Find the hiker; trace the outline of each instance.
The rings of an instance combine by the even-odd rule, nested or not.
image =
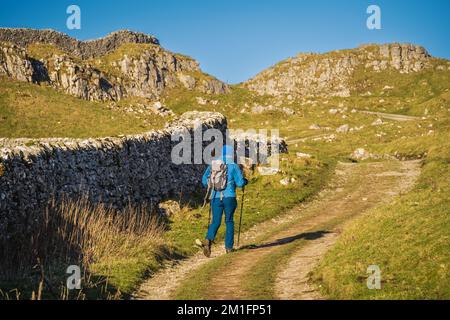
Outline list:
[[[222,220],[222,215],[225,211],[226,234],[225,241],[225,246],[227,253],[232,253],[234,245],[234,214],[237,207],[236,192],[236,187],[244,188],[248,183],[239,167],[234,161],[234,150],[232,146],[224,145],[221,156],[209,165],[203,176],[202,181],[203,186],[211,190],[210,204],[212,213],[212,222],[209,226],[205,241],[203,243],[203,248],[205,256],[210,257],[212,244],[215,239]]]

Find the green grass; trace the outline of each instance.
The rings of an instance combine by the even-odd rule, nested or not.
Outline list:
[[[109,259],[107,258],[93,264],[90,271],[96,276],[107,280],[108,286],[113,287],[115,291],[119,291],[122,297],[129,297],[138,287],[143,282],[141,281],[161,268],[161,262],[164,258],[168,258],[164,252],[168,249],[163,247],[162,248],[156,247],[149,248],[142,246],[136,246],[136,248],[130,248],[130,251],[124,256],[119,258],[115,257]]]
[[[215,275],[220,268],[224,268],[232,262],[231,259],[239,259],[239,253],[235,253],[232,255],[223,255],[216,258],[212,260],[195,272],[195,274],[191,274],[186,280],[184,280],[181,286],[177,288],[172,298],[178,300],[207,300],[208,298],[207,294],[212,284],[210,279]]]
[[[255,268],[253,268],[250,277],[244,280],[244,287],[248,294],[247,298],[251,300],[274,300],[275,298],[274,284],[279,271],[287,262],[289,257],[297,250],[298,250],[308,242],[305,240],[298,240],[284,246],[282,249],[276,251],[272,254],[266,256],[259,261]]]
[[[105,104],[78,99],[56,91],[52,88],[14,81],[0,77],[0,137],[15,138],[35,138],[58,137],[80,138],[114,136],[122,134],[137,134],[157,128],[162,128],[165,120],[157,115],[142,116],[138,118],[134,115],[118,111],[114,112],[106,108]]]
[[[450,255],[449,247],[450,211],[450,152],[450,133],[448,125],[433,139],[411,141],[395,148],[401,148],[404,153],[413,154],[418,151],[427,150],[428,155],[423,165],[423,170],[418,183],[413,190],[393,203],[376,209],[363,216],[348,226],[337,244],[327,255],[314,274],[315,281],[322,285],[323,293],[334,299],[450,299],[449,271]],[[379,265],[382,273],[382,290],[368,290],[365,282],[367,266],[374,264]]]
[[[64,53],[63,51],[56,46],[51,44],[37,43],[33,44],[32,44],[27,47],[27,54],[32,58],[38,60],[47,60],[51,58],[55,55],[63,55]]]

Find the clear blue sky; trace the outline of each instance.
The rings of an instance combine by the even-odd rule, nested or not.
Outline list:
[[[0,27],[52,28],[83,40],[97,38],[119,29],[130,29],[155,35],[166,49],[192,56],[200,62],[203,70],[229,83],[236,83],[247,79],[278,61],[301,52],[322,52],[338,49],[355,47],[363,43],[410,42],[424,45],[434,56],[450,58],[450,18],[450,0],[444,0],[309,0],[125,0],[73,0],[9,1],[1,0]],[[382,30],[369,31],[366,27],[366,9],[371,4],[380,5],[382,12]],[[69,31],[66,27],[66,8],[71,4],[79,5],[82,12],[82,30]]]

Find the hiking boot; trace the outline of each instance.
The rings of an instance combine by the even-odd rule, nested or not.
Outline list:
[[[233,253],[234,252],[236,251],[233,249],[226,249],[226,253],[229,254]]]
[[[212,255],[211,254],[212,241],[208,240],[204,240],[202,244],[203,250],[204,255],[208,258]]]

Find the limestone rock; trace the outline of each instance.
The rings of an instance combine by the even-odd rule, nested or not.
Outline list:
[[[124,44],[130,43],[159,45],[159,41],[153,36],[127,30],[122,30],[114,32],[101,39],[86,41],[79,41],[63,33],[48,29],[46,30],[39,30],[20,28],[0,28],[0,42],[7,42],[16,44],[21,47],[25,48],[34,43],[53,44],[60,48],[62,51],[69,52],[76,57],[83,59],[102,56],[111,52],[117,49]]]
[[[152,109],[155,113],[159,115],[164,117],[169,116],[174,116],[174,115],[173,111],[162,105],[162,103],[158,101],[153,104]]]
[[[230,91],[229,87],[224,83],[216,79],[212,78],[211,78],[206,80],[206,79],[202,80],[199,86],[199,91],[206,94],[220,94],[229,93]]]
[[[170,200],[159,203],[158,207],[158,211],[159,215],[166,217],[171,217],[177,214],[181,211],[181,207],[179,203],[175,201],[171,200]]]
[[[312,130],[321,130],[321,126],[317,124],[313,124],[309,126],[309,129]]]
[[[329,114],[334,115],[335,115],[340,111],[337,109],[330,109],[329,112]]]
[[[277,174],[279,171],[279,169],[278,168],[270,167],[258,167],[258,171],[260,175],[268,176]]]
[[[367,151],[363,148],[358,148],[350,155],[350,159],[354,161],[363,161],[372,158],[372,154]]]
[[[300,54],[295,57],[285,60],[266,70],[244,83],[245,87],[261,95],[269,95],[277,97],[288,97],[294,98],[309,97],[349,97],[355,88],[352,84],[351,80],[357,68],[364,68],[370,71],[379,72],[389,69],[404,73],[418,72],[431,67],[430,56],[424,48],[416,45],[395,43],[383,45],[365,45],[355,49],[335,51],[324,54]]]
[[[31,82],[33,75],[33,68],[31,62],[27,58],[25,50],[18,47],[18,46],[5,43],[0,48],[0,75],[6,76],[22,81]]]
[[[191,76],[183,74],[184,73],[179,73],[178,76],[178,78],[180,81],[184,86],[186,88],[190,90],[193,90],[195,87],[197,82],[195,78]]]
[[[299,153],[296,154],[297,158],[301,158],[306,159],[313,157],[309,154],[297,152]]]
[[[206,105],[208,102],[208,100],[203,98],[204,97],[196,97],[196,100],[199,105]]]
[[[384,121],[382,119],[378,118],[378,119],[374,121],[371,125],[374,126],[379,126],[384,124]]]
[[[350,129],[349,125],[348,124],[344,124],[346,125],[343,125],[338,128],[337,128],[336,132],[339,133],[348,133]]]
[[[253,107],[251,111],[255,114],[259,114],[267,112],[274,111],[281,112],[287,115],[294,115],[295,113],[295,111],[293,109],[285,107],[277,107],[270,105],[268,106],[257,106]]]
[[[97,40],[82,42],[57,32],[48,30],[14,29],[0,29],[0,73],[20,81],[32,82],[49,84],[55,88],[82,99],[100,101],[118,101],[126,97],[140,97],[157,101],[167,89],[181,87],[209,94],[220,94],[229,92],[229,87],[222,82],[208,75],[202,75],[198,62],[188,57],[172,53],[160,47],[157,39],[148,35],[127,31],[119,31]],[[27,55],[27,46],[36,43],[50,44],[58,47],[64,53],[55,53],[49,57],[35,59]],[[122,46],[128,44],[135,44],[140,46],[128,51]],[[105,54],[116,53],[105,60]],[[198,79],[194,76],[189,74],[198,74]]]

